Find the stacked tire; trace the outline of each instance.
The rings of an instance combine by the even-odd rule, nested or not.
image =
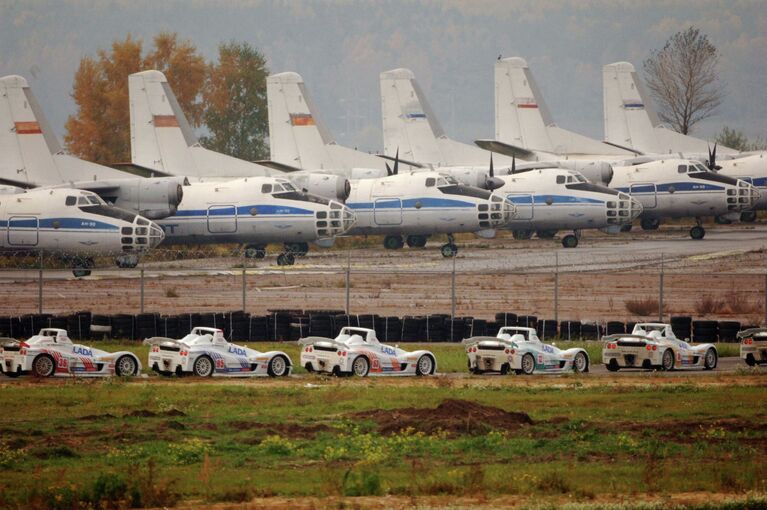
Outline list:
[[[425,326],[425,318],[418,316],[406,316],[402,318],[402,331],[401,340],[404,342],[414,342],[424,340],[421,336],[423,329]]]
[[[606,324],[606,335],[621,334],[626,334],[626,324],[622,322],[618,321],[608,321]]]
[[[376,324],[376,333],[379,340],[388,343],[394,343],[402,340],[402,320],[398,317],[381,317]]]
[[[581,326],[581,321],[561,321],[559,325],[559,333],[560,337],[564,340],[578,340],[582,337]]]
[[[721,342],[738,342],[737,334],[741,329],[741,323],[737,321],[718,321],[718,340]]]
[[[601,337],[601,328],[597,323],[593,322],[581,322],[581,338],[584,340],[599,340]]]
[[[447,317],[443,315],[435,314],[433,315],[426,316],[423,326],[423,330],[421,335],[424,340],[428,342],[441,342],[445,340],[444,331],[444,324]]]
[[[716,342],[718,338],[718,322],[710,320],[697,320],[692,322],[692,340],[696,343],[709,343]]]
[[[517,325],[520,327],[532,328],[536,328],[538,320],[537,316],[531,315],[520,315],[517,319]]]
[[[92,316],[90,312],[77,312],[68,316],[67,317],[67,322],[66,327],[69,337],[74,340],[86,340],[90,338],[90,331],[92,319]]]
[[[495,314],[495,321],[498,323],[499,327],[512,327],[518,325],[518,318],[517,314],[509,312],[500,312]]]
[[[133,340],[136,338],[135,319],[133,315],[125,314],[111,315],[111,329],[110,338],[124,340]]]
[[[553,320],[547,319],[542,319],[537,322],[536,331],[539,338],[543,341],[556,337],[558,333],[557,329],[557,322]]]
[[[460,342],[465,338],[469,337],[466,332],[466,320],[460,316],[453,319],[448,318],[444,323],[444,337],[450,342]]]
[[[688,339],[692,338],[692,318],[688,316],[672,316],[670,319],[670,323],[673,331],[676,337],[680,339]]]
[[[158,336],[158,315],[153,313],[136,314],[135,320],[136,336],[139,339],[144,339]]]

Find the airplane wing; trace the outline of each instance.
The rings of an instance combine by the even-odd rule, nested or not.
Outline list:
[[[404,164],[410,166],[418,168],[423,168],[427,166],[423,164],[394,157],[382,154],[377,154],[378,157],[391,161],[398,160],[400,164]]]
[[[271,160],[261,160],[255,161],[253,163],[274,169],[282,172],[289,173],[294,172],[305,171],[302,168]]]
[[[108,165],[113,168],[125,172],[127,178],[131,175],[148,178],[157,177],[176,177],[176,175],[166,173],[153,169],[132,163],[126,163],[115,163]]]
[[[518,157],[524,159],[531,159],[535,157],[535,152],[509,144],[495,140],[483,139],[473,141],[476,145],[483,149],[505,155],[511,157]]]
[[[646,153],[639,150],[613,143],[605,140],[603,143],[624,150],[631,152],[632,152],[637,155],[643,155]]]

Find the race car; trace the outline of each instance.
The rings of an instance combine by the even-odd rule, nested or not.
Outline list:
[[[636,368],[665,370],[702,368],[706,370],[713,370],[718,364],[718,353],[714,344],[704,344],[692,345],[687,342],[676,337],[670,324],[658,323],[637,323],[631,334],[617,334],[603,337],[604,344],[602,352],[603,362],[609,371],[616,371],[622,368]]]
[[[243,346],[228,342],[221,329],[204,327],[194,327],[191,332],[179,340],[160,337],[154,337],[143,341],[151,346],[148,358],[148,363],[152,370],[162,375],[170,376],[174,374],[180,376],[190,374],[201,377],[219,376],[230,377],[269,376],[273,377],[288,376],[292,370],[292,362],[287,354],[281,351],[262,352]]]
[[[767,364],[767,328],[753,328],[739,332],[737,336],[741,339],[740,348],[740,357],[744,359],[749,366],[753,366],[763,364]]]
[[[301,346],[300,364],[309,372],[331,373],[338,376],[353,375],[364,377],[370,375],[411,376],[433,375],[436,371],[436,357],[430,351],[422,350],[410,352],[380,343],[373,329],[353,327],[344,327],[335,339],[320,337],[307,337],[298,341]]]
[[[475,374],[494,372],[506,374],[513,370],[517,374],[530,375],[534,373],[558,373],[573,371],[579,373],[588,372],[590,363],[589,355],[583,348],[574,348],[562,350],[553,345],[541,343],[534,328],[518,327],[501,327],[496,337],[481,336],[464,339],[462,343],[466,346],[469,371]]]
[[[128,351],[122,351],[111,353],[87,346],[73,343],[68,337],[66,330],[54,328],[42,328],[39,333],[24,341],[13,340],[0,348],[0,357],[4,374],[10,377],[15,377],[25,374],[31,374],[36,377],[67,376],[99,377],[112,376],[135,376],[141,372],[141,364],[136,355]]]

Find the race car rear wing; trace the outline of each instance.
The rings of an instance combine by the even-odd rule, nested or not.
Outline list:
[[[461,343],[465,345],[476,343],[484,341],[504,341],[504,339],[496,337],[486,336],[475,336],[477,337],[472,337],[465,339],[463,339]]]
[[[736,336],[741,339],[759,334],[767,335],[767,328],[751,328],[738,332]]]
[[[0,337],[0,346],[11,345],[16,345],[20,344],[20,341],[16,339],[8,337]]]
[[[659,340],[654,338],[643,335],[631,334],[613,334],[611,335],[603,336],[601,341],[608,341],[617,340],[625,338],[630,338],[641,339],[647,341],[655,341]]]
[[[146,345],[157,345],[165,343],[168,343],[180,346],[182,345],[178,340],[165,337],[150,337],[152,338],[145,339],[142,343]]]
[[[297,343],[300,345],[306,345],[315,343],[319,341],[331,343],[337,346],[343,346],[343,344],[338,343],[335,339],[323,337],[307,337],[298,340]]]

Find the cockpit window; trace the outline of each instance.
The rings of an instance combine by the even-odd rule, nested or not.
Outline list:
[[[278,184],[275,184],[273,187],[273,191],[274,193],[281,192],[285,191],[282,185]]]
[[[443,177],[439,177],[437,180],[437,186],[441,186],[448,185],[448,180]]]
[[[698,163],[690,167],[690,173],[697,172],[705,172],[708,170],[702,164]]]
[[[292,184],[285,182],[287,183],[283,183],[283,186],[286,191],[296,191],[296,189]]]
[[[262,187],[262,193],[271,193],[272,189],[272,185],[270,184],[263,184]]]
[[[679,165],[678,168],[678,173],[682,174],[683,173],[687,173],[687,165]]]
[[[557,175],[556,178],[556,183],[559,184],[564,184],[566,181],[566,177],[563,175]]]
[[[104,204],[100,204],[98,205],[93,205],[79,206],[80,210],[87,213],[108,217],[125,221],[131,223],[135,220],[137,215],[128,212],[121,209]],[[141,219],[147,224],[150,223],[146,220]],[[140,220],[139,223],[143,223]]]
[[[78,199],[78,205],[91,205],[86,196],[80,196]]]
[[[93,205],[98,205],[101,203],[97,197],[90,195],[88,196],[87,196],[89,203]]]
[[[290,192],[274,193],[274,198],[289,200],[293,200],[313,203],[325,205],[329,205],[331,203],[328,199],[307,193],[304,193],[296,191],[288,191]]]
[[[434,187],[436,183],[436,179],[432,177],[430,177],[426,179],[425,184],[426,187]]]
[[[77,198],[74,196],[67,196],[65,201],[65,205],[67,206],[71,206],[76,205],[77,201]]]

